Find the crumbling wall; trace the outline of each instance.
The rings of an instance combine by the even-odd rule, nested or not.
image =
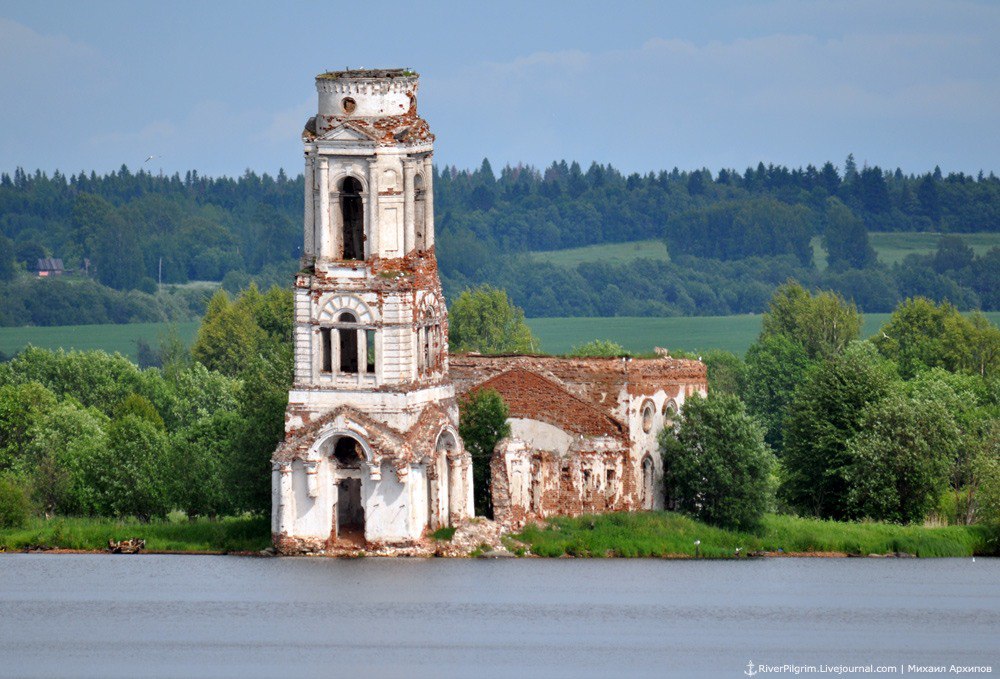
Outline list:
[[[494,516],[508,529],[551,516],[663,508],[663,466],[657,438],[665,428],[672,427],[685,400],[693,394],[707,394],[706,366],[698,361],[665,358],[624,360],[618,358],[574,359],[554,357],[460,355],[451,359],[451,374],[459,394],[482,388],[495,388],[510,408],[511,437],[499,444],[491,461]]]
[[[629,472],[630,462],[627,450],[613,442],[596,440],[579,442],[567,455],[560,455],[554,451],[535,450],[519,439],[509,438],[499,442],[491,461],[494,519],[506,529],[518,529],[528,522],[550,517],[635,510],[639,508],[637,489]]]

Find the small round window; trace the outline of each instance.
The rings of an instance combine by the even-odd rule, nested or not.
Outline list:
[[[642,410],[642,427],[644,432],[649,433],[653,426],[653,421],[655,410],[655,408],[652,402],[647,400],[644,404]]]
[[[356,102],[353,98],[347,97],[342,100],[342,108],[345,113],[350,114],[355,111],[357,106]]]

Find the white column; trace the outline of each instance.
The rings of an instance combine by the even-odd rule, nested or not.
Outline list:
[[[306,260],[316,255],[314,215],[315,217],[315,185],[313,157],[307,152],[305,158],[304,189],[304,223],[305,241],[303,255],[303,259]]]
[[[423,173],[425,197],[424,200],[425,207],[424,209],[425,223],[422,228],[424,236],[423,249],[430,249],[434,244],[434,238],[435,230],[434,225],[433,178],[432,157],[429,155],[424,158],[424,169]]]
[[[331,233],[330,228],[330,202],[329,169],[328,158],[320,156],[318,160],[319,164],[319,228],[317,234],[316,250],[318,257],[329,258],[333,255],[330,250]]]
[[[403,159],[404,201],[404,256],[415,248],[415,181],[416,167],[414,162],[409,159]]]
[[[449,468],[448,481],[449,516],[450,522],[454,525],[456,521],[466,518],[466,513],[462,463],[461,458],[448,458],[448,464]]]
[[[474,515],[474,508],[473,469],[471,455],[466,452],[463,456],[462,468],[464,473],[464,483],[466,516],[470,517]]]
[[[377,155],[368,160],[368,191],[366,197],[366,220],[364,234],[366,239],[365,246],[366,259],[380,253],[380,224],[378,216],[379,203],[378,198],[379,188]]]
[[[290,463],[280,463],[277,465],[280,476],[280,504],[279,509],[278,532],[284,534],[290,535],[293,531],[294,503],[294,498],[292,484],[292,467]]]

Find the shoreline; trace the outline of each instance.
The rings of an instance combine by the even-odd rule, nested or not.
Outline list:
[[[472,554],[414,553],[382,553],[359,550],[355,552],[345,551],[334,554],[317,553],[287,554],[247,551],[197,550],[144,550],[129,554],[116,553],[105,550],[95,550],[51,547],[28,549],[0,550],[0,558],[7,555],[53,555],[62,556],[85,555],[128,556],[162,555],[181,556],[232,556],[254,558],[297,558],[356,559],[364,558],[395,559],[424,558],[429,559],[595,559],[599,558],[610,559],[698,560],[703,561],[749,561],[763,559],[799,558],[810,559],[851,559],[855,558],[908,559],[975,558],[964,556],[920,556],[908,553],[866,554],[828,551],[804,552],[773,551],[736,556],[696,556],[681,553],[652,556],[628,556],[608,555],[597,557],[565,554],[553,557],[527,553],[519,555],[509,552],[501,553],[487,552],[476,555]],[[978,555],[982,558],[998,558],[985,555]]]

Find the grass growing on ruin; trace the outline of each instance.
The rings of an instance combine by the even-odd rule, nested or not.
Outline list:
[[[25,528],[0,530],[0,547],[9,552],[39,547],[94,551],[106,549],[109,539],[117,541],[133,538],[146,540],[146,551],[207,552],[246,552],[263,550],[272,543],[268,518],[228,517],[217,521],[179,519],[156,521],[144,524],[134,519],[118,520],[103,518],[75,518],[33,519]]]
[[[954,526],[935,528],[872,523],[847,523],[774,515],[767,516],[758,534],[729,531],[705,525],[685,516],[670,512],[642,512],[549,519],[544,527],[528,526],[515,538],[528,545],[532,554],[551,557],[567,555],[586,557],[638,557],[697,556],[715,558],[733,557],[739,547],[742,555],[755,551],[795,553],[814,552],[833,552],[859,555],[905,553],[925,557],[962,557],[976,555],[995,555],[1000,553],[1000,546],[989,530],[981,526]]]
[[[456,531],[456,528],[451,526],[445,526],[447,527],[442,527],[432,532],[431,535],[432,539],[439,541],[450,541],[453,537]]]

